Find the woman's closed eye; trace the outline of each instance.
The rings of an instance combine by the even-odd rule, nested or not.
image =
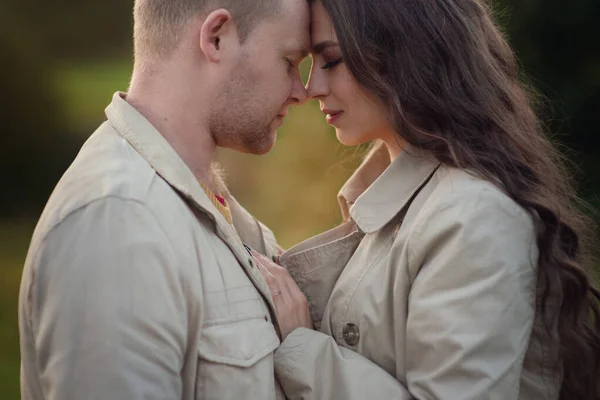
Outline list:
[[[340,58],[330,61],[327,62],[320,68],[325,69],[330,69],[336,66],[342,62],[343,60],[343,58],[341,56]]]

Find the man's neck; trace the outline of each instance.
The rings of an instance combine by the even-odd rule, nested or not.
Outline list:
[[[213,182],[212,164],[216,149],[216,145],[206,126],[206,111],[201,108],[197,93],[193,96],[190,95],[189,87],[180,89],[176,87],[178,79],[160,74],[144,79],[137,78],[134,73],[134,79],[127,95],[126,101],[145,117],[160,133],[173,148],[199,181],[203,182],[210,190],[215,189]]]

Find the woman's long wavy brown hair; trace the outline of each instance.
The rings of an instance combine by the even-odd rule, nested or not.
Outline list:
[[[582,212],[563,158],[545,134],[533,108],[533,92],[525,85],[513,52],[494,22],[490,8],[480,0],[320,0],[332,20],[346,65],[359,84],[388,106],[395,129],[404,140],[416,147],[429,150],[444,164],[472,170],[492,182],[498,179],[509,196],[536,216],[539,252],[538,279],[538,305],[549,337],[558,332],[558,368],[564,372],[560,398],[570,400],[600,399],[600,331],[599,292],[593,288],[585,268],[592,266],[591,247],[594,230]]]

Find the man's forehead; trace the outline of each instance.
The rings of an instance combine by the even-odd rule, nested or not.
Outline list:
[[[309,1],[305,0],[279,0],[281,3],[281,11],[289,13],[293,15],[300,16],[305,13],[308,14],[310,13],[310,8]]]
[[[298,53],[298,55],[306,56],[310,48],[310,13],[307,1],[291,0],[295,5],[294,10],[284,8],[280,16],[277,20],[277,35],[287,50]],[[282,1],[289,4],[290,0],[283,0]]]
[[[309,55],[311,45],[310,34],[309,30],[308,29],[304,29],[304,33],[298,37],[297,38],[297,44],[296,42],[297,50],[295,51],[299,52],[301,57],[303,58]]]

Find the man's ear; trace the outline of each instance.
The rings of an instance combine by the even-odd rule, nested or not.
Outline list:
[[[225,47],[239,41],[238,34],[230,12],[224,9],[218,9],[208,14],[201,27],[200,36],[200,48],[210,62],[217,62],[221,60],[224,53]]]

